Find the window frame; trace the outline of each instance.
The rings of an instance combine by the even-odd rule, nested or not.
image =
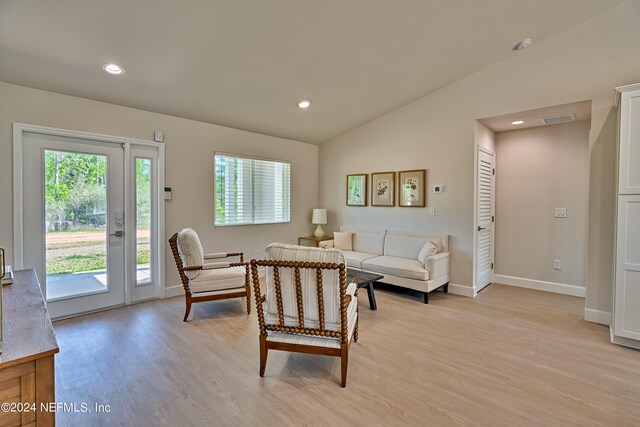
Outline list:
[[[291,162],[286,160],[262,157],[236,154],[218,151],[214,151],[213,180],[214,187],[213,192],[214,199],[213,202],[213,227],[216,228],[238,227],[251,226],[272,225],[277,224],[291,224]],[[217,194],[216,190],[217,186],[216,159],[217,156],[224,156],[242,159],[265,161],[269,162],[285,164],[289,165],[289,187],[288,220],[286,221],[263,222],[255,223],[256,222],[246,223],[220,224],[216,223],[217,212],[216,205],[216,201]]]

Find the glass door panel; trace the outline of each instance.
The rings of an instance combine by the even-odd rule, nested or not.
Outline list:
[[[153,280],[152,276],[151,259],[152,201],[152,159],[135,157],[135,213],[136,235],[136,285],[152,284]]]
[[[44,149],[43,154],[44,160],[45,220],[44,227],[46,248],[45,253],[46,295],[47,301],[51,301],[84,295],[108,291],[107,256],[107,156],[101,155]]]

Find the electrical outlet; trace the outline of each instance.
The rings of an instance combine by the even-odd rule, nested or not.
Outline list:
[[[565,208],[555,208],[555,217],[558,218],[566,218],[567,216],[567,209]]]
[[[433,217],[436,215],[435,208],[431,207],[427,208],[427,210],[428,216]]]
[[[562,266],[562,262],[563,261],[555,259],[553,263],[553,268],[556,270],[561,270]]]

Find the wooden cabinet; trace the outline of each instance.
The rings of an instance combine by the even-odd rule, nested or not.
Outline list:
[[[55,424],[55,405],[49,405],[55,401],[54,376],[54,355],[59,351],[56,339],[35,272],[31,270],[16,271],[13,284],[4,286],[2,290],[3,294],[3,350],[0,356],[0,403],[21,404],[14,407],[23,411],[0,411],[0,426],[51,426]],[[48,407],[52,410],[41,410]]]
[[[640,287],[640,84],[617,88],[620,95],[619,124],[618,194],[617,207],[614,295],[612,325],[612,342],[640,349]]]

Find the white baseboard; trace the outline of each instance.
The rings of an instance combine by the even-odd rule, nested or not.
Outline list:
[[[586,297],[586,287],[565,284],[559,283],[542,281],[511,276],[494,274],[494,278],[493,283],[498,283],[513,286],[537,290],[550,292],[581,297]]]
[[[593,309],[585,308],[584,315],[584,320],[595,323],[606,325],[611,325],[611,314],[612,313]]]
[[[476,296],[476,294],[473,287],[471,286],[449,283],[448,288],[448,292],[453,294],[460,295],[468,297],[472,297],[472,298]]]
[[[635,340],[617,336],[612,333],[614,332],[611,332],[611,343],[612,341],[615,345],[616,344],[640,350],[640,341]]]
[[[174,286],[169,286],[165,288],[164,298],[168,298],[177,296],[182,295],[184,295],[184,289],[182,285],[172,285]]]

